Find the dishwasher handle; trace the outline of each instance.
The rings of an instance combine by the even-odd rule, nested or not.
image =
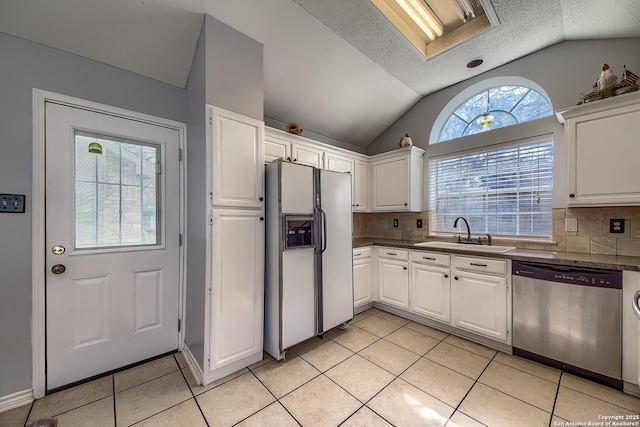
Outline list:
[[[640,290],[639,290],[634,293],[632,304],[633,310],[637,318],[640,320],[640,309],[639,305],[640,297]]]

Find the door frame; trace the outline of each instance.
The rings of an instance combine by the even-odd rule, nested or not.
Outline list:
[[[46,304],[45,284],[46,280],[45,199],[45,134],[45,103],[49,101],[63,105],[164,127],[179,131],[179,148],[183,151],[179,167],[180,186],[179,203],[179,227],[182,238],[182,244],[179,248],[179,299],[178,315],[182,326],[178,334],[178,350],[184,347],[186,301],[185,296],[186,272],[185,266],[186,254],[186,142],[186,124],[175,121],[52,92],[35,88],[32,93],[33,129],[32,177],[33,181],[32,198],[32,357],[32,378],[33,396],[37,399],[43,397],[46,391],[46,320],[45,312]]]

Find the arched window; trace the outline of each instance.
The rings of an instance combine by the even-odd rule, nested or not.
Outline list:
[[[533,82],[517,77],[496,77],[479,82],[462,91],[447,104],[436,120],[430,136],[431,148],[427,151],[429,176],[428,183],[430,218],[430,232],[446,234],[460,232],[452,226],[458,216],[467,218],[472,233],[481,235],[485,233],[510,238],[548,238],[552,236],[553,151],[553,134],[544,126],[536,128],[535,133],[525,127],[524,132],[510,132],[501,134],[502,139],[481,137],[458,140],[454,144],[439,143],[552,115],[552,107],[543,89]]]
[[[512,77],[486,80],[469,88],[461,93],[445,107],[436,121],[433,131],[438,131],[437,136],[432,132],[430,144],[441,142],[533,120],[552,115],[552,107],[544,91],[532,82],[522,79]]]

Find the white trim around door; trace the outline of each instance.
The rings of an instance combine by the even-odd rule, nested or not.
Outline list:
[[[184,346],[185,292],[186,274],[185,270],[186,248],[186,124],[145,114],[34,88],[33,93],[33,185],[32,208],[32,335],[33,395],[36,399],[45,396],[46,379],[45,362],[46,358],[45,329],[45,210],[45,105],[47,101],[165,127],[178,131],[180,136],[180,147],[183,154],[180,164],[180,232],[182,236],[182,244],[180,248],[180,276],[179,319],[181,319],[182,327],[179,333],[179,350]]]

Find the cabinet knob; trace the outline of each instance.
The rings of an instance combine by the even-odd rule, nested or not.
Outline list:
[[[406,203],[404,203],[404,206],[408,206],[408,204]]]
[[[454,276],[454,278],[455,280],[459,280],[458,276]]]
[[[260,217],[260,221],[264,221],[264,217]]]
[[[574,195],[576,194],[573,193],[569,194],[570,199],[571,198],[574,198],[576,196]]]
[[[444,278],[448,278],[449,276],[450,275],[446,274],[445,273]]]
[[[293,161],[296,162],[297,162],[297,158],[294,158]]]
[[[361,205],[357,204],[354,206],[358,207]]]
[[[291,157],[287,157],[286,161],[287,159],[287,161],[291,161]]]
[[[406,265],[404,268],[403,266],[403,270],[407,270],[407,269]]]
[[[263,201],[265,199],[263,197],[259,197],[259,201]]]

